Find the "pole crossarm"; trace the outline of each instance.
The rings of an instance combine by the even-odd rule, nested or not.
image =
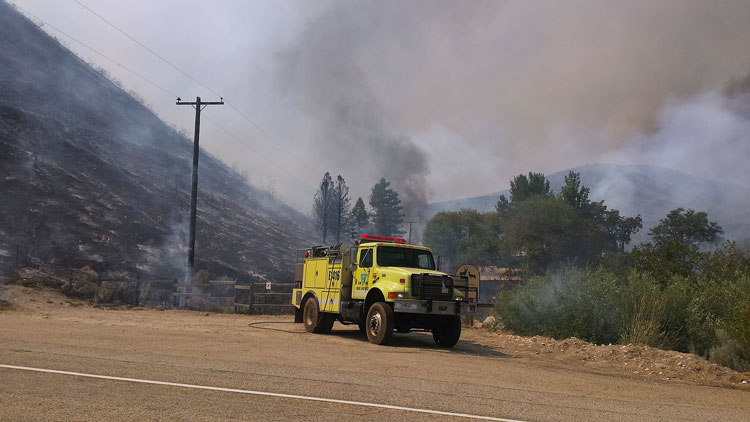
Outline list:
[[[224,101],[214,102],[205,102],[201,101],[199,105],[224,105]],[[178,101],[177,100],[176,105],[190,105],[194,106],[195,105],[199,103],[197,102],[192,102]]]

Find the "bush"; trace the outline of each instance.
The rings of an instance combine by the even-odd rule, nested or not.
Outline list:
[[[750,356],[747,355],[748,350],[736,341],[730,337],[726,331],[719,329],[716,333],[718,344],[709,350],[709,360],[714,363],[741,371],[750,371]]]
[[[192,282],[197,285],[203,285],[208,284],[208,283],[210,279],[210,275],[208,271],[206,270],[199,270],[194,276]]]
[[[104,281],[97,290],[95,297],[95,303],[102,303],[123,304],[130,303],[132,294],[130,292],[129,283],[125,282],[109,281]]]
[[[99,274],[88,266],[85,266],[77,270],[72,271],[70,280],[64,283],[61,289],[66,295],[84,298],[94,298],[98,289]]]
[[[699,252],[693,248],[682,249],[668,244],[656,249],[643,248],[637,251],[636,264],[626,271],[619,267],[612,270],[603,267],[580,269],[566,269],[557,273],[530,279],[516,288],[502,291],[495,308],[507,328],[523,335],[546,335],[556,338],[577,337],[596,343],[619,342],[641,344],[699,354],[738,370],[746,369],[750,363],[750,260],[729,244],[713,252]],[[678,263],[661,264],[675,258]]]
[[[71,280],[62,285],[62,292],[70,296],[90,299],[94,297],[97,291],[98,287],[97,283],[79,280]]]
[[[620,298],[622,294],[622,287],[612,273],[601,269],[567,269],[557,273],[533,278],[518,288],[502,291],[496,309],[507,329],[523,335],[544,335],[556,338],[578,337],[597,343],[615,343],[620,337],[619,329],[621,318]]]
[[[1,299],[0,300],[0,312],[4,311],[11,310],[13,309],[13,305],[8,301]]]
[[[662,329],[662,317],[664,313],[665,305],[662,292],[651,282],[641,277],[634,277],[630,281],[622,300],[623,322],[621,329],[621,339],[622,343],[643,344],[654,346],[663,346],[665,342],[665,333]]]

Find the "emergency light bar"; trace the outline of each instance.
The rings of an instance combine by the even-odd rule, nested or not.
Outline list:
[[[381,236],[367,235],[361,235],[361,240],[367,240],[386,241],[398,243],[406,243],[406,240],[402,238],[388,237]]]

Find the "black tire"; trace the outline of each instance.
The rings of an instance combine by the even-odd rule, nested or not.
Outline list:
[[[365,335],[366,335],[366,331],[365,320],[363,319],[358,322],[358,326],[360,334]]]
[[[314,297],[310,297],[304,302],[303,309],[303,321],[304,327],[307,332],[315,332],[318,324],[319,316],[319,310],[318,306],[317,301]]]
[[[330,313],[322,313],[320,322],[319,323],[317,329],[314,333],[325,334],[329,334],[332,330],[333,325],[336,319],[335,315]]]
[[[365,322],[366,328],[366,333],[369,341],[374,344],[383,345],[387,344],[393,335],[395,315],[392,308],[386,302],[377,302],[372,305],[368,311]]]
[[[450,316],[445,318],[441,318],[433,328],[433,338],[436,344],[442,347],[447,347],[449,348],[455,346],[459,340],[461,332],[461,320],[459,316]]]
[[[331,330],[335,321],[335,316],[332,314],[320,312],[317,301],[314,297],[310,297],[305,301],[303,311],[303,321],[304,327],[307,332],[322,334],[330,333]]]

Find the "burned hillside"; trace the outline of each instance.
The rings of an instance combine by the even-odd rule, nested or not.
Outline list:
[[[6,3],[0,2],[0,221],[0,272],[5,273],[17,265],[37,265],[59,273],[71,267],[89,265],[101,273],[124,270],[136,277],[181,277],[185,272],[187,230],[192,149],[192,142],[162,121],[143,104],[86,63]],[[245,178],[206,152],[201,152],[196,267],[214,274],[249,279],[254,277],[277,279],[292,275],[287,261],[295,249],[309,244],[312,237],[308,219],[247,182]]]

